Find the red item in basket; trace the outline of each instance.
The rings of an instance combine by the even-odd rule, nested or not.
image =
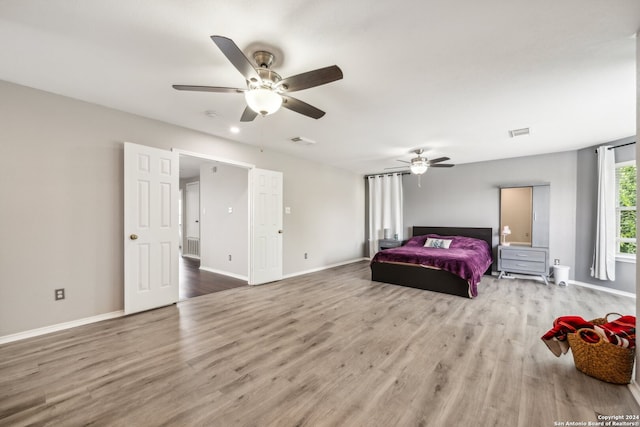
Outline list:
[[[584,328],[593,329],[593,324],[578,316],[564,316],[554,319],[553,328],[551,329],[541,337],[543,341],[556,357],[566,353],[569,349],[569,345],[567,341],[567,333],[574,333],[579,329]]]
[[[562,341],[566,340],[568,333],[575,333],[578,329],[585,328],[593,329],[593,324],[578,316],[562,316],[554,320],[553,328],[551,329],[540,338],[543,340],[548,340],[554,338]]]
[[[636,320],[635,316],[626,315],[603,325],[594,325],[594,331],[606,338],[608,342],[626,348],[635,348],[635,341],[636,327],[635,329]]]
[[[563,316],[555,319],[553,328],[543,335],[541,338],[552,352],[557,356],[568,352],[567,333],[574,333],[579,329],[588,329],[593,331],[584,331],[580,335],[583,340],[590,343],[598,342],[602,338],[613,344],[626,348],[635,348],[635,324],[636,320],[635,316],[624,315],[613,321],[600,325],[595,325],[578,316]]]

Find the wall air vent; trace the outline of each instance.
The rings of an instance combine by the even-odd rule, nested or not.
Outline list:
[[[296,144],[301,145],[307,146],[316,144],[316,142],[307,138],[298,136],[299,137],[295,137],[291,138],[291,141]]]
[[[510,130],[509,133],[510,137],[515,137],[519,136],[528,135],[530,134],[530,129],[528,128],[520,128],[522,129],[518,129]]]

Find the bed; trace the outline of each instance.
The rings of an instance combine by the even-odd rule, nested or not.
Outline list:
[[[403,246],[378,252],[371,262],[372,280],[374,281],[394,284],[470,298],[477,296],[477,283],[483,274],[490,275],[492,262],[492,245],[493,233],[491,228],[463,227],[432,227],[414,226],[412,232],[413,238],[406,242]],[[457,273],[466,273],[466,278],[445,270],[450,269],[448,261],[437,260],[429,266],[418,264],[412,251],[408,246],[419,247],[426,241],[428,235],[435,235],[442,236],[446,241],[448,236],[477,239],[481,242],[464,239],[456,240],[465,243],[469,240],[471,249],[479,248],[483,255],[483,259],[470,267],[456,267]],[[431,252],[439,252],[446,255],[447,249],[433,249],[429,248]],[[439,264],[442,268],[432,267]],[[455,253],[460,250],[456,246]],[[433,240],[438,236],[431,236]],[[461,255],[462,259],[467,255]]]

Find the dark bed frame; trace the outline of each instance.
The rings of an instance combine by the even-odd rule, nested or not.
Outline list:
[[[410,265],[389,263],[379,263],[375,262],[371,264],[372,281],[382,282],[427,290],[454,295],[470,298],[468,282],[464,279],[446,271]],[[429,234],[437,234],[445,236],[460,236],[476,238],[486,241],[493,252],[493,233],[492,228],[464,227],[433,227],[413,226],[412,235],[417,236]],[[490,275],[492,269],[490,265],[484,275]]]

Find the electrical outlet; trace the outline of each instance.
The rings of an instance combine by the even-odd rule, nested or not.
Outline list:
[[[65,289],[63,288],[59,289],[55,289],[55,300],[61,300],[65,299]]]
[[[228,256],[228,260],[231,261],[232,261],[232,256],[230,253]]]
[[[308,259],[308,255],[305,251],[304,255],[304,259]]]

